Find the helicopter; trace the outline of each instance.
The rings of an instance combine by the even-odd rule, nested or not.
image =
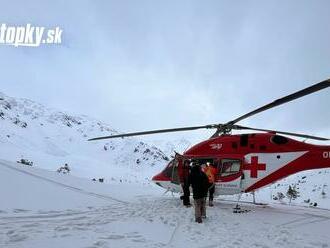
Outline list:
[[[185,151],[182,155],[177,153],[174,157],[161,172],[153,177],[151,180],[168,191],[177,192],[182,192],[182,179],[180,175],[187,163],[209,164],[216,169],[215,186],[215,196],[224,195],[231,195],[252,192],[298,172],[306,170],[325,168],[330,167],[330,145],[319,145],[311,144],[293,139],[285,136],[290,136],[321,141],[329,141],[330,139],[311,135],[243,126],[236,123],[254,115],[324,89],[330,86],[330,79],[327,79],[289,95],[275,100],[261,107],[256,109],[226,123],[155,130],[121,134],[93,138],[88,141],[116,138],[121,138],[134,136],[173,132],[190,131],[200,129],[215,129],[215,133],[210,138],[195,145]],[[231,134],[231,130],[242,130],[257,131],[259,133]]]

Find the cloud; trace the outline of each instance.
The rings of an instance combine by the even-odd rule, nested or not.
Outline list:
[[[273,100],[330,77],[330,17],[327,12],[330,6],[329,1],[303,1],[277,2],[243,1],[236,3],[229,1],[92,1],[59,1],[55,2],[31,1],[24,5],[19,1],[2,2],[0,21],[11,25],[22,25],[28,23],[49,27],[60,26],[63,30],[63,44],[59,46],[47,46],[33,49],[1,46],[1,89],[9,95],[30,98],[51,106],[77,113],[87,114],[109,122],[117,129],[130,131],[225,122]],[[328,114],[329,90],[316,94],[248,119],[241,123],[259,127],[316,133],[327,129],[330,118]],[[187,137],[201,137],[199,131],[195,134],[182,133]]]

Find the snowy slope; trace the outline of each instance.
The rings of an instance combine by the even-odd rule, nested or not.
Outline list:
[[[330,198],[329,194],[330,174],[330,169],[319,169],[317,170],[304,171],[290,176],[274,183],[266,187],[260,189],[255,192],[255,202],[260,203],[268,203],[284,205],[288,205],[318,208],[321,208],[330,210]],[[287,194],[289,186],[295,187],[298,192],[298,196],[296,199],[292,199],[291,204]],[[250,193],[244,193],[241,197],[241,201],[253,202],[253,195]],[[238,198],[238,195],[233,195],[229,196],[221,196],[220,198],[224,200],[228,200],[236,202]],[[281,192],[285,198],[279,200],[278,196]]]
[[[330,238],[328,229],[330,224],[330,211],[320,209],[281,205],[256,206],[243,204],[243,208],[250,211],[242,214],[235,214],[231,211],[235,203],[225,202],[217,200],[214,208],[207,208],[208,217],[202,225],[194,222],[193,208],[184,208],[175,196],[161,194],[160,189],[151,185],[140,186],[110,182],[101,184],[69,175],[63,175],[31,167],[22,166],[5,160],[0,160],[0,195],[5,196],[6,202],[0,201],[0,247],[12,248],[21,247],[27,248],[62,247],[116,247],[243,247],[330,247]]]
[[[71,174],[89,179],[96,178],[105,178],[105,181],[121,182],[126,183],[149,184],[152,176],[160,171],[166,164],[168,160],[175,151],[182,153],[192,144],[186,139],[175,140],[171,142],[155,139],[152,145],[142,142],[137,138],[116,139],[107,141],[87,142],[87,138],[103,135],[109,135],[118,132],[103,122],[84,116],[75,116],[48,108],[30,100],[12,98],[0,93],[0,158],[14,161],[24,158],[34,162],[34,166],[54,171],[67,162],[71,168]],[[296,185],[300,194],[292,203],[305,206],[316,203],[318,207],[330,208],[329,186],[330,180],[330,169],[325,169],[298,173],[257,192],[256,197],[259,202],[289,203],[287,197],[280,201],[275,199],[279,191],[285,195],[289,185]],[[243,199],[251,200],[251,195],[243,195]]]
[[[151,176],[163,168],[169,158],[159,149],[133,138],[123,139],[117,139],[109,141],[87,142],[88,138],[99,136],[104,136],[118,133],[108,125],[97,120],[84,116],[75,116],[48,108],[42,105],[26,99],[16,99],[0,93],[0,158],[12,161],[16,161],[22,158],[33,161],[35,166],[55,171],[65,163],[69,164],[73,175],[89,178],[105,178],[105,180],[111,180],[143,183],[148,183]]]
[[[285,204],[289,204],[289,200],[286,195],[289,185],[295,186],[299,193],[297,198],[293,200],[291,204],[295,205],[308,206],[315,206],[330,209],[330,193],[329,189],[330,181],[330,169],[320,169],[318,170],[314,170],[306,171],[295,174],[275,183],[267,188],[262,189],[257,192],[257,197],[265,202],[271,202]],[[279,192],[284,193],[285,198],[281,200],[276,198]]]
[[[194,144],[184,138],[180,138],[182,139],[175,139],[170,141],[166,141],[157,139],[152,140],[153,144],[157,147],[158,147],[169,157],[173,156],[176,152],[182,154],[189,148]]]

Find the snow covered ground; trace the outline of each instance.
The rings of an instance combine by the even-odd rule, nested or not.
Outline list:
[[[243,208],[251,211],[240,214],[235,214],[231,211],[235,203],[217,199],[214,208],[207,208],[207,218],[202,225],[194,222],[193,208],[182,207],[179,199],[169,194],[164,195],[162,189],[152,185],[132,185],[116,182],[102,183],[17,164],[4,160],[0,160],[0,193],[1,197],[0,208],[0,247],[99,247],[280,247],[330,247],[329,227],[330,223],[330,211],[321,209],[277,204],[259,205],[243,204]]]

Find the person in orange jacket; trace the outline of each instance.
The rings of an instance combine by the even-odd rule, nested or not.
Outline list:
[[[213,202],[214,196],[213,197],[215,190],[215,181],[217,170],[212,164],[208,163],[206,163],[206,164],[203,168],[204,173],[207,175],[209,183],[209,191],[208,189],[209,197],[209,206],[212,207],[214,206]]]

